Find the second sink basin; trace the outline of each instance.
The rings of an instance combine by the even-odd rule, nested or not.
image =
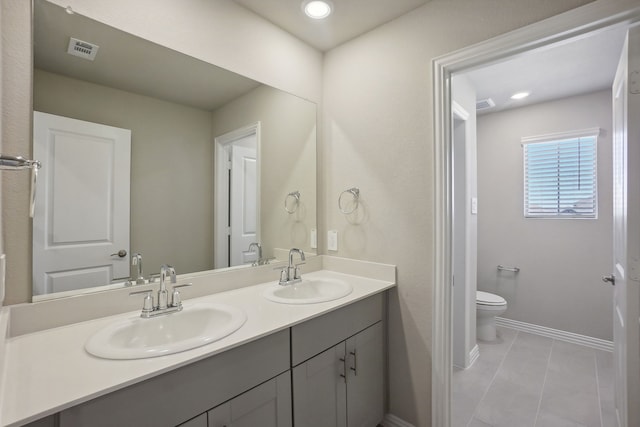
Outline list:
[[[353,287],[348,283],[344,281],[335,279],[325,278],[320,279],[316,278],[303,278],[302,282],[295,284],[283,286],[277,284],[267,289],[264,294],[265,298],[278,303],[289,304],[310,304],[330,301],[341,298],[348,295],[353,291]]]
[[[91,354],[98,357],[110,359],[136,359],[154,357],[175,353],[195,348],[221,339],[239,329],[246,322],[246,314],[238,308],[220,304],[199,303],[186,306],[182,311],[147,319],[138,317],[123,320],[109,325],[95,333],[85,344],[85,349]]]

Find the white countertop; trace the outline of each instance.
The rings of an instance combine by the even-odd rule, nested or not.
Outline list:
[[[92,334],[112,322],[131,317],[139,317],[140,311],[131,312],[9,338],[5,344],[5,362],[0,419],[1,426],[19,426],[97,397],[241,345],[347,305],[395,286],[393,282],[377,280],[324,270],[304,274],[310,278],[328,277],[348,281],[353,287],[353,293],[340,299],[323,303],[300,305],[279,304],[265,299],[262,294],[266,288],[275,285],[274,281],[183,301],[185,309],[197,302],[205,302],[227,304],[243,309],[247,315],[247,322],[234,333],[216,342],[188,351],[159,357],[134,360],[106,360],[89,355],[84,349],[85,342]]]

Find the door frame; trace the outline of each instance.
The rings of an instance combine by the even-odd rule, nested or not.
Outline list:
[[[214,268],[218,268],[227,261],[229,256],[227,241],[218,237],[229,234],[228,220],[228,209],[229,199],[227,167],[227,147],[235,141],[254,134],[256,138],[256,153],[257,163],[256,167],[257,181],[256,197],[257,201],[256,212],[257,223],[256,228],[256,234],[258,241],[260,237],[260,205],[261,195],[260,191],[261,181],[261,121],[256,122],[242,127],[214,138],[214,163],[215,167],[214,178],[214,204],[213,208],[214,232],[213,238],[214,242]]]
[[[635,2],[627,0],[614,4],[597,1],[567,12],[510,32],[481,43],[435,58],[432,62],[432,76],[434,119],[434,220],[432,325],[432,376],[432,425],[445,427],[450,425],[451,413],[452,339],[452,272],[453,248],[452,231],[453,205],[452,192],[453,188],[452,171],[453,160],[451,76],[455,73],[483,66],[576,37],[585,37],[591,33],[604,30],[615,25],[629,25],[640,21],[640,7]]]

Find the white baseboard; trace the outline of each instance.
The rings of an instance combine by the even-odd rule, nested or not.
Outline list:
[[[403,420],[392,414],[387,414],[386,413],[383,421],[382,424],[385,427],[414,427],[413,425]]]
[[[564,341],[606,351],[613,351],[613,342],[583,335],[559,330],[532,324],[500,317],[496,317],[496,325],[516,330],[530,333]]]
[[[479,350],[479,346],[476,344],[471,351],[469,355],[469,367],[473,366],[473,365],[478,358],[480,354]]]
[[[464,369],[469,369],[475,362],[478,358],[480,354],[478,345],[476,344],[472,349],[467,356],[465,360],[466,366],[460,366],[454,363],[453,362],[453,367],[459,369],[466,370]]]

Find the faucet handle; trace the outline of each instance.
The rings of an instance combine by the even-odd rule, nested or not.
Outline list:
[[[182,305],[182,303],[180,293],[177,288],[187,287],[192,286],[192,283],[186,283],[188,284],[174,285],[172,289],[172,299],[171,306],[176,307],[178,307]]]
[[[130,297],[131,296],[142,294],[146,294],[144,298],[142,312],[141,316],[145,318],[145,314],[148,315],[154,310],[154,305],[153,301],[152,290],[144,290],[142,291],[138,291],[129,293]]]

